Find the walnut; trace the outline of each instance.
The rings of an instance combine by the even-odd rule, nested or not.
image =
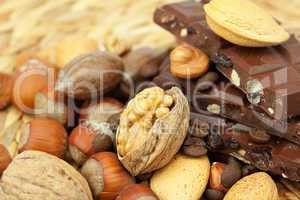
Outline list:
[[[15,157],[15,158],[3,174],[0,184],[0,191],[1,199],[8,199],[37,200],[45,199],[50,200],[70,200],[68,199],[77,200],[93,200],[92,195],[87,182],[73,167],[62,160],[49,154],[37,151],[26,151]]]
[[[135,98],[130,101],[120,117],[120,124],[117,133],[117,147],[119,159],[128,171],[134,176],[151,172],[165,166],[179,150],[186,136],[189,123],[189,117],[190,113],[187,99],[180,90],[179,88],[174,87],[166,91],[158,87],[151,87],[153,88],[148,88],[137,94]]]

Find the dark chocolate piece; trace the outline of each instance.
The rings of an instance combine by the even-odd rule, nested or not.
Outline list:
[[[299,120],[295,118],[288,119],[274,119],[265,114],[258,108],[249,103],[244,93],[226,80],[223,80],[217,83],[213,82],[199,82],[196,80],[191,80],[187,83],[186,80],[177,79],[170,73],[168,60],[161,66],[161,70],[158,76],[153,79],[155,84],[163,88],[167,89],[172,85],[177,85],[185,94],[189,101],[191,108],[191,110],[197,113],[202,113],[210,115],[213,113],[217,115],[221,116],[257,129],[261,131],[266,131],[268,134],[283,138],[295,143],[300,144],[300,124]],[[204,91],[201,90],[203,84],[210,85],[211,89]]]
[[[200,48],[210,55],[217,53],[221,46],[227,45],[227,42],[212,32],[212,31],[208,26],[205,19],[205,14],[203,8],[203,4],[195,2],[185,2],[183,3],[177,3],[166,5],[162,7],[157,9],[154,15],[154,20],[156,23],[172,33],[179,38],[183,39],[186,42],[191,44],[196,47]]]
[[[249,134],[250,131],[256,131],[251,128],[246,126],[232,123],[215,116],[209,116],[196,113],[192,113],[191,118],[195,118],[209,123],[210,127],[209,139],[207,143],[210,150],[229,154],[262,170],[267,171],[282,176],[291,180],[298,181],[300,180],[300,146],[282,139],[272,137],[268,143],[260,144],[253,142]],[[231,143],[236,143],[240,146],[237,148],[231,148]],[[219,142],[218,146],[214,145]],[[213,135],[214,139],[211,138]]]
[[[232,67],[225,66],[218,61],[218,56],[215,59],[219,71],[223,73],[231,82],[236,84],[247,96],[249,101],[253,104],[258,106],[275,119],[284,119],[295,116],[300,115],[300,107],[298,106],[300,98],[300,44],[293,38],[284,44],[276,47],[260,48],[248,48],[236,46],[223,49],[220,49],[218,55],[221,55],[222,60],[224,56],[229,59],[232,64]]]
[[[218,70],[230,80],[246,94],[249,101],[271,117],[277,119],[285,119],[291,117],[300,115],[300,108],[297,104],[300,100],[300,43],[293,37],[286,43],[277,47],[255,48],[240,47],[227,42],[215,34],[208,26],[205,19],[205,14],[202,3],[190,2],[184,2],[166,5],[158,9],[155,13],[154,20],[158,24],[175,35],[181,40],[203,50],[210,55],[211,59],[216,63]],[[166,16],[172,16],[170,21],[161,20]]]

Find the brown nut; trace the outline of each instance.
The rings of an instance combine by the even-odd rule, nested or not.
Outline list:
[[[69,151],[74,161],[79,165],[83,164],[90,156],[98,152],[111,150],[114,140],[114,133],[110,129],[109,124],[105,123],[99,123],[95,121],[87,121],[82,123],[74,129],[69,137]]]
[[[141,200],[145,199],[150,200],[159,200],[158,198],[150,188],[142,184],[133,184],[124,188],[120,193],[116,199],[117,200]]]
[[[114,200],[118,195],[122,189],[131,184],[135,183],[134,179],[128,173],[122,166],[117,157],[117,155],[111,152],[99,152],[101,153],[94,154],[91,158],[86,161],[81,170],[82,175],[86,178],[94,195],[95,199],[108,200]]]
[[[165,53],[161,53],[155,49],[149,48],[139,48],[134,50],[133,50],[127,54],[124,58],[124,61],[125,71],[131,78],[135,79],[146,78],[150,78],[155,76],[158,72],[159,65],[160,65],[164,57]]]
[[[73,109],[69,106],[66,105],[64,96],[54,90],[54,86],[55,82],[48,84],[48,87],[44,88],[43,90],[39,92],[35,95],[34,108],[34,112],[35,116],[51,118],[56,120],[63,124],[67,124],[68,119],[71,123],[74,118],[74,113]]]
[[[87,54],[77,57],[70,62],[60,71],[56,88],[57,91],[65,94],[70,97],[80,100],[87,100],[93,98],[95,98],[108,92],[115,88],[118,85],[122,78],[123,64],[122,60],[117,56],[111,53],[107,52],[96,52]]]
[[[10,104],[12,100],[13,82],[13,77],[11,75],[0,73],[0,109],[4,109],[5,108]]]
[[[91,39],[78,35],[72,35],[74,36],[69,36],[64,39],[57,45],[56,50],[56,62],[59,67],[62,68],[70,61],[76,57],[84,54],[92,52],[97,51],[98,47],[97,42]]]
[[[244,177],[252,174],[258,171],[257,168],[251,165],[244,165],[242,168],[242,177]]]
[[[0,144],[0,175],[2,174],[4,170],[5,170],[12,160],[12,159],[9,153],[4,145]]]
[[[224,187],[229,188],[236,182],[241,178],[242,174],[241,167],[239,163],[235,158],[231,157],[230,157],[227,165],[225,165],[223,172],[221,175],[221,182]]]
[[[42,56],[37,52],[36,52],[25,51],[17,55],[16,60],[16,70],[18,71],[27,66],[27,63],[34,62],[38,62],[43,64],[49,67],[51,67],[55,68],[55,66],[50,63],[44,56]]]
[[[124,106],[121,102],[116,99],[107,97],[107,98],[102,99],[97,102],[93,104],[87,105],[83,105],[80,111],[80,120],[83,121],[96,121],[100,123],[101,122],[107,122],[111,116],[115,115],[116,114],[120,114],[122,111]]]
[[[47,88],[48,84],[55,81],[57,73],[57,70],[42,63],[37,60],[30,60],[19,68],[15,75],[14,80],[13,94],[12,96],[14,105],[19,108],[22,112],[33,114],[35,99],[36,94]]]
[[[212,189],[220,191],[225,192],[228,190],[223,184],[222,186],[221,179],[222,175],[224,171],[225,165],[225,164],[218,162],[214,162],[211,167],[210,177],[209,186]]]
[[[193,137],[189,135],[186,139],[182,148],[183,153],[186,155],[193,157],[199,157],[205,155],[206,155],[207,151],[206,145],[204,141],[201,138]]]
[[[206,189],[205,193],[205,197],[209,200],[222,200],[224,196],[224,193],[220,191],[212,189]]]
[[[179,150],[186,136],[189,123],[189,108],[187,100],[179,88],[173,87],[172,89],[165,91],[158,87],[151,87],[153,88],[148,88],[137,94],[128,104],[126,108],[122,113],[120,119],[120,124],[117,133],[117,148],[119,159],[128,171],[134,176],[154,171],[166,165]]]
[[[210,129],[210,127],[208,123],[202,120],[196,119],[191,119],[190,121],[189,134],[192,136],[200,138],[206,138],[204,137],[208,136]]]
[[[63,159],[67,145],[67,133],[64,127],[57,121],[53,119],[47,118],[35,118],[28,122],[24,124],[21,131],[21,136],[18,148],[20,152],[31,150],[43,151],[56,156]]]
[[[46,153],[37,151],[26,151],[16,156],[12,162],[2,175],[0,186],[0,192],[5,191],[1,195],[1,199],[17,200],[22,199],[38,200],[42,199],[53,200],[63,199],[82,200],[93,200],[92,195],[87,182],[81,174],[76,171],[73,167],[64,161],[56,157]]]
[[[209,70],[209,59],[207,55],[203,52],[200,50],[188,45],[184,44],[184,45],[179,46],[172,51],[170,55],[170,59],[171,63],[170,68],[173,75],[180,78],[190,79],[191,78],[196,78],[202,75]]]

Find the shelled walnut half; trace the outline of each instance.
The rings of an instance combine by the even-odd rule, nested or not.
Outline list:
[[[174,87],[166,91],[158,87],[152,87],[144,90],[138,94],[128,104],[126,108],[121,115],[120,120],[120,124],[117,133],[117,147],[119,159],[128,171],[134,176],[154,171],[166,165],[179,150],[186,136],[189,122],[189,110],[188,101],[179,88]]]

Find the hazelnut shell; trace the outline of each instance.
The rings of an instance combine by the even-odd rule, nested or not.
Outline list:
[[[21,131],[21,136],[18,149],[20,153],[21,152],[29,150],[36,150],[46,152],[50,154],[54,155],[60,158],[63,158],[65,153],[67,142],[67,133],[64,127],[57,121],[53,119],[45,118],[35,118],[28,122],[24,124]]]

